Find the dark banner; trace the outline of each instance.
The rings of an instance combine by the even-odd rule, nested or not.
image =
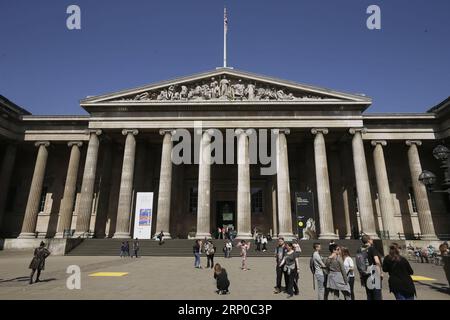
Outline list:
[[[300,239],[308,240],[309,239],[316,239],[316,224],[314,202],[314,194],[311,192],[296,192],[295,195],[296,206],[297,226],[298,234]]]

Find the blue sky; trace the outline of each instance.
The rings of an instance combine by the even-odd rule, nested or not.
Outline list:
[[[222,64],[223,8],[225,3],[229,12],[228,64],[237,69],[352,93],[364,93],[374,99],[369,112],[423,112],[450,96],[450,25],[448,21],[450,0],[370,0],[179,0],[129,0],[125,1],[105,0],[27,0],[0,0],[0,93],[35,114],[85,114],[78,101],[87,96],[107,93],[213,69]],[[66,28],[66,8],[71,4],[80,5],[82,14],[81,30],[71,31]],[[373,3],[381,7],[382,29],[373,31],[366,28],[366,8]]]

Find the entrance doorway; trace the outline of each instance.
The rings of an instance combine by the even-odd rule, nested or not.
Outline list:
[[[216,214],[217,227],[226,227],[230,228],[230,227],[234,230],[236,230],[236,220],[235,205],[236,205],[235,201],[217,201],[216,205],[217,215]]]

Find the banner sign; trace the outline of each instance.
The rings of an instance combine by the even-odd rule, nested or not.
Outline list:
[[[138,192],[136,195],[135,221],[134,228],[134,232],[133,237],[140,239],[151,239],[152,215],[153,217],[152,207],[153,209],[153,192]]]
[[[316,233],[316,225],[314,205],[314,198],[312,192],[296,192],[295,194],[297,225],[298,234],[299,238],[304,240],[315,239],[317,238]]]

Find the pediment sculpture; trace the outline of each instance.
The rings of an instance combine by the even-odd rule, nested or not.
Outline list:
[[[265,83],[261,83],[249,80],[235,79],[233,78],[229,79],[225,75],[218,79],[213,77],[208,80],[203,80],[193,83],[183,83],[175,85],[170,85],[160,89],[153,89],[131,96],[124,97],[119,101],[140,101],[144,102],[151,101],[159,102],[170,101],[210,101],[214,100],[231,101],[281,101],[304,100],[319,100],[326,99],[326,97],[311,94],[307,92],[300,92],[302,91],[293,92],[287,88]]]

